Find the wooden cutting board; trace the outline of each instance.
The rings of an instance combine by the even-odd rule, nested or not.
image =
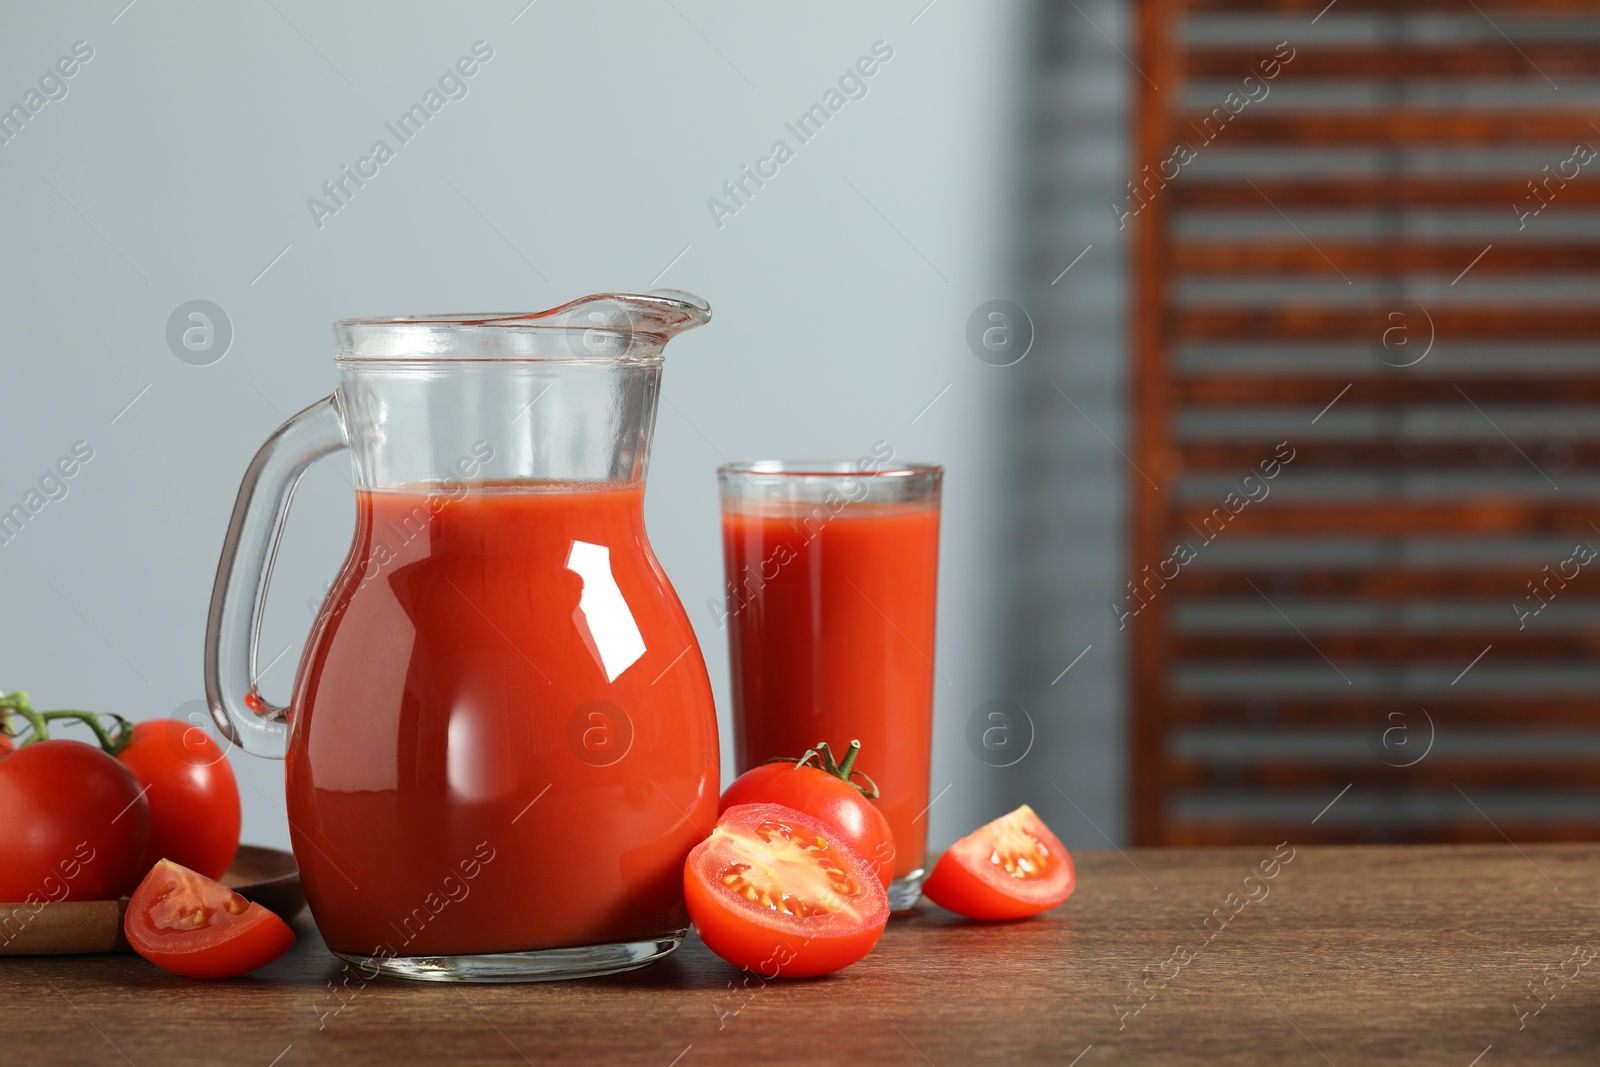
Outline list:
[[[58,955],[130,951],[123,934],[123,919],[128,899],[114,900],[74,901],[39,904],[0,904],[0,955]],[[289,922],[305,905],[304,891],[291,853],[259,846],[241,845],[223,881],[247,899],[260,904]]]

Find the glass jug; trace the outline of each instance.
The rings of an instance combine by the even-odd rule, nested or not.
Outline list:
[[[685,856],[716,822],[720,772],[715,717],[707,673],[690,622],[647,542],[641,507],[665,342],[710,319],[709,305],[685,292],[592,296],[543,313],[338,321],[335,325],[339,389],[288,420],[260,449],[244,477],[223,549],[208,620],[205,666],[208,704],[221,730],[251,754],[286,759],[287,818],[308,902],[329,949],[370,973],[439,980],[514,981],[601,974],[636,967],[676,949],[688,925],[681,889]],[[273,558],[296,481],[315,459],[344,446],[352,449],[357,517],[353,545],[312,626],[287,708],[269,704],[256,689],[257,634]]]

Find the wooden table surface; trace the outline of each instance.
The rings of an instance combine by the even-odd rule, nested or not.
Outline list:
[[[1079,854],[1079,890],[1065,906],[1042,918],[1003,924],[970,923],[931,906],[894,922],[869,958],[831,978],[765,984],[719,961],[693,938],[674,956],[642,971],[586,981],[516,986],[451,986],[351,977],[326,950],[303,914],[294,951],[247,979],[205,983],[172,977],[132,956],[0,958],[0,993],[5,1005],[0,1064],[222,1064],[259,1067],[333,1063],[587,1063],[693,1067],[707,1063],[960,1064],[979,1062],[1110,1064],[1437,1064],[1457,1067],[1600,1062],[1600,869],[1600,846],[1493,846],[1300,848],[1274,868],[1272,848]]]

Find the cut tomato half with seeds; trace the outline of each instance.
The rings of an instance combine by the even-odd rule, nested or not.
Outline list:
[[[982,919],[1015,919],[1037,914],[1063,903],[1075,889],[1075,871],[1068,851],[1029,806],[1025,805],[957,841],[945,852],[922,887],[922,893],[939,906],[968,917]]]
[[[875,946],[890,916],[887,895],[873,867],[828,824],[791,808],[767,803],[728,807],[710,836],[690,852],[685,867],[685,897],[693,926],[712,951],[729,962],[767,978],[815,976],[830,973],[859,960]]]
[[[281,956],[296,941],[293,932],[279,916],[217,882],[165,859],[156,863],[131,896],[123,929],[131,947],[147,960],[171,972],[194,978],[232,977],[258,968]]]

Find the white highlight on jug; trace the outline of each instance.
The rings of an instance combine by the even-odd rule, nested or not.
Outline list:
[[[582,587],[576,617],[582,620],[593,652],[600,661],[609,683],[613,681],[644,655],[646,648],[640,629],[616,581],[610,562],[610,549],[605,546],[574,540],[565,567],[580,576]]]

